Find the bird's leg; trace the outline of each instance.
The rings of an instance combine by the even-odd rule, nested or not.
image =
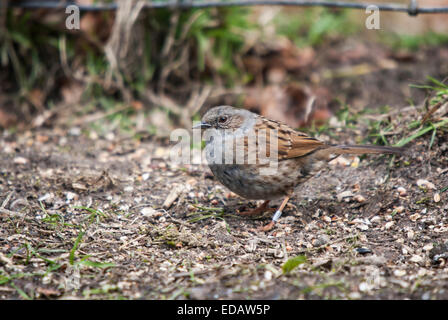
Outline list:
[[[251,216],[258,215],[265,212],[274,209],[271,209],[267,207],[270,201],[271,200],[266,200],[261,205],[254,209],[246,211],[240,212],[239,211],[239,215],[247,216]]]
[[[270,223],[264,226],[259,228],[259,230],[264,231],[268,231],[272,229],[275,225],[275,224],[281,216],[283,210],[290,198],[288,195],[283,201],[278,209],[275,213]]]

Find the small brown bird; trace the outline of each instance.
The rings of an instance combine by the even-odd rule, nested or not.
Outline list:
[[[401,154],[404,149],[396,147],[363,145],[331,145],[295,130],[280,122],[268,119],[244,109],[239,109],[229,106],[219,106],[211,109],[203,116],[201,123],[193,127],[205,129],[204,133],[206,142],[205,152],[208,164],[215,177],[225,186],[235,193],[246,199],[261,199],[265,201],[261,206],[248,212],[239,213],[245,215],[252,215],[259,214],[267,210],[269,201],[280,198],[285,198],[275,213],[270,223],[261,229],[265,231],[272,229],[280,217],[296,186],[303,183],[325,167],[329,161],[342,154]]]

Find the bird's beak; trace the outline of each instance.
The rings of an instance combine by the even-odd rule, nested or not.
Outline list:
[[[197,124],[192,127],[192,129],[197,129],[201,128],[202,129],[211,127],[211,125],[207,123],[203,122],[201,122]]]

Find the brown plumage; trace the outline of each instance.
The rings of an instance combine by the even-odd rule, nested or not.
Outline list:
[[[293,129],[286,125],[277,121],[271,120],[242,109],[238,109],[228,106],[221,106],[210,109],[203,117],[201,125],[212,138],[207,141],[205,150],[210,169],[218,180],[235,193],[247,199],[262,199],[268,201],[284,197],[284,200],[271,221],[263,230],[270,230],[279,218],[285,205],[297,185],[303,183],[327,165],[328,161],[342,154],[399,154],[403,152],[402,148],[366,145],[331,145]],[[249,139],[252,133],[256,138],[257,153],[253,154],[249,146]],[[262,207],[243,214],[257,214],[266,209],[266,202]],[[266,141],[265,151],[260,153],[260,142]],[[232,154],[227,158],[220,153],[221,149]],[[238,161],[239,152],[244,152],[243,163]],[[273,174],[262,173],[268,168],[274,168]],[[249,162],[251,154],[257,162]],[[236,148],[239,144],[243,146],[242,150]],[[277,158],[272,152],[277,152]],[[264,140],[257,139],[264,136]],[[274,148],[276,143],[278,148]]]

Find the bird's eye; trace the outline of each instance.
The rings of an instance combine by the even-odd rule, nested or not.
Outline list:
[[[218,122],[222,124],[227,122],[228,118],[227,116],[221,116],[218,118]]]

